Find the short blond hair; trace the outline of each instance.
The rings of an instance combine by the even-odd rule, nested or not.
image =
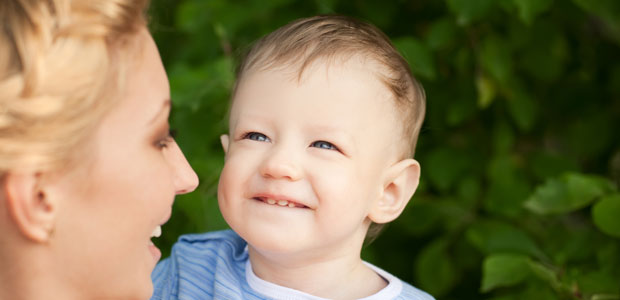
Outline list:
[[[357,55],[372,60],[378,64],[379,68],[370,68],[392,93],[397,108],[403,119],[402,131],[405,139],[403,157],[412,157],[413,155],[425,113],[425,93],[422,87],[412,74],[409,65],[382,31],[370,24],[346,16],[324,15],[296,20],[280,28],[257,41],[242,60],[237,70],[237,80],[233,93],[233,99],[238,86],[242,81],[245,74],[257,70],[263,70],[277,66],[294,66],[298,68],[298,79],[301,79],[304,70],[319,59],[328,59],[353,57]]]
[[[136,33],[146,24],[144,14],[149,0],[1,0],[0,5],[0,113],[0,177],[12,170],[23,169],[38,171],[55,170],[80,158],[75,156],[80,147],[118,96],[123,85],[126,67],[131,59],[124,53]]]

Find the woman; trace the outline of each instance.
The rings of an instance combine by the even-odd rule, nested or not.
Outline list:
[[[150,274],[161,254],[149,239],[160,234],[162,225],[169,219],[174,196],[195,190],[197,177],[169,133],[168,116],[170,108],[168,81],[155,45],[145,26],[143,14],[147,1],[124,0],[2,0],[0,7],[0,136],[0,299],[147,299],[152,293]]]

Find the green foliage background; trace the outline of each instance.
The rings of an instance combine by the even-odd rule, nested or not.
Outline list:
[[[172,218],[158,242],[166,255],[179,234],[227,228],[217,208],[216,186],[223,159],[218,136],[226,131],[226,115],[230,90],[234,77],[233,70],[240,53],[261,36],[294,19],[324,13],[346,14],[370,21],[386,32],[411,64],[413,71],[425,86],[428,97],[428,110],[417,153],[423,172],[421,186],[401,218],[391,224],[375,242],[364,249],[363,257],[441,299],[620,299],[620,140],[617,132],[620,127],[620,0],[428,0],[424,1],[262,0],[153,0],[151,26],[170,77],[173,102],[172,126],[179,131],[178,140],[202,182],[195,193],[178,197]]]

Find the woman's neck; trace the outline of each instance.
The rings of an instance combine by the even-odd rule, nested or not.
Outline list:
[[[60,299],[79,299],[78,295],[71,295],[70,290],[65,288],[64,283],[59,280],[51,270],[55,270],[49,264],[49,260],[46,255],[37,249],[28,249],[24,248],[17,252],[7,253],[0,258],[0,299],[24,300],[39,299],[47,299],[51,300]]]

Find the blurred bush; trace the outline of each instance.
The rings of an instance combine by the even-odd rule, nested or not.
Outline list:
[[[170,77],[173,101],[172,126],[179,131],[178,141],[201,179],[201,185],[195,193],[178,197],[172,218],[158,242],[165,254],[180,234],[227,228],[219,213],[216,199],[217,179],[224,160],[218,136],[227,131],[226,117],[234,67],[241,53],[254,40],[296,18],[326,13],[346,14],[372,22],[387,33],[412,66],[412,70],[425,86],[428,97],[428,110],[417,153],[423,172],[421,185],[405,212],[372,244],[365,248],[362,257],[442,299],[591,299],[620,299],[620,142],[617,131],[620,126],[620,0],[530,0],[360,1],[325,0],[305,1],[283,0],[155,0],[152,6],[152,28]]]

